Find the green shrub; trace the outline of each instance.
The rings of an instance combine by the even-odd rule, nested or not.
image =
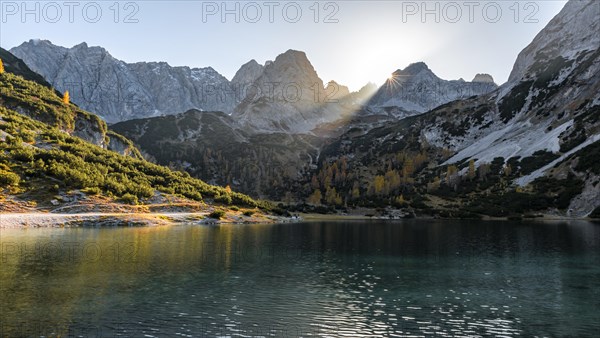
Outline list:
[[[101,189],[97,187],[89,187],[81,190],[82,192],[87,194],[90,195],[98,195],[101,193]]]
[[[18,186],[20,182],[20,176],[12,172],[3,170],[0,170],[0,186]]]
[[[135,205],[139,204],[138,203],[138,197],[134,195],[127,193],[122,196],[121,196],[120,200],[125,203]]]
[[[229,209],[233,211],[238,211],[240,210],[239,207],[235,206],[231,206]]]
[[[221,195],[215,196],[215,202],[225,204],[227,205],[232,204],[232,197],[228,194],[224,195]]]
[[[255,212],[254,210],[247,210],[243,212],[243,215],[248,217],[252,216]]]
[[[212,212],[207,216],[210,218],[217,219],[221,219],[224,215],[225,217],[225,211],[221,210],[216,210]]]

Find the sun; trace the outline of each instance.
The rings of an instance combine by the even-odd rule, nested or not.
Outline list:
[[[399,77],[397,74],[393,73],[387,78],[386,83],[387,86],[390,90],[400,85]]]

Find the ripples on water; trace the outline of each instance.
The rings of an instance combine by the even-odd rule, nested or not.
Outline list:
[[[136,336],[159,337],[268,336],[514,336],[518,335],[561,336],[596,336],[600,330],[600,226],[587,222],[554,223],[464,222],[412,221],[400,223],[317,223],[274,225],[225,225],[217,227],[189,226],[150,228],[1,230],[2,253],[0,276],[1,336]]]

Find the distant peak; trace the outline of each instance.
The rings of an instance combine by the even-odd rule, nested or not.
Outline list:
[[[400,69],[395,72],[394,71],[394,75],[416,75],[424,71],[431,72],[431,71],[428,67],[424,62],[417,62],[411,64],[405,68],[401,70]]]
[[[492,76],[488,74],[482,73],[484,74],[477,74],[472,81],[473,82],[494,83],[494,80]]]
[[[257,65],[261,66],[260,65],[255,59],[252,59],[245,64],[243,65],[246,66],[253,66]]]
[[[251,59],[251,60],[241,66],[240,70],[245,69],[259,69],[263,67],[262,65],[258,63],[255,59]]]
[[[73,45],[74,50],[76,48],[80,48],[87,49],[88,47],[87,43],[85,42],[81,42],[81,43],[74,46]]]
[[[276,57],[275,62],[288,61],[294,60],[297,61],[308,61],[308,59],[305,53],[305,52],[290,49]]]
[[[37,45],[41,43],[52,44],[49,40],[44,40],[37,38],[35,39],[31,39],[30,38],[29,43],[36,45]]]
[[[283,55],[303,56],[306,57],[306,56],[305,52],[291,49],[288,49],[287,51],[282,54]]]

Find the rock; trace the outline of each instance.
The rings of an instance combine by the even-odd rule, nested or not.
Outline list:
[[[481,74],[476,79],[483,79],[487,81],[466,82],[462,79],[450,81],[440,79],[422,62],[416,62],[403,69],[395,71],[379,90],[373,96],[367,103],[368,108],[367,112],[373,114],[390,114],[397,118],[401,118],[423,113],[449,102],[474,96],[489,93],[498,87],[493,81]]]
[[[491,75],[487,74],[476,74],[476,75],[472,81],[472,82],[491,83],[495,83],[493,78]]]
[[[14,55],[22,59],[31,69],[40,74],[61,92],[69,90],[72,101],[84,109],[94,113],[111,123],[126,120],[182,112],[192,108],[204,110],[217,110],[230,112],[236,104],[236,98],[232,91],[228,80],[210,67],[203,68],[173,67],[163,62],[142,62],[129,64],[114,58],[102,47],[89,47],[85,42],[70,48],[57,46],[46,40],[30,40],[10,50]]]

